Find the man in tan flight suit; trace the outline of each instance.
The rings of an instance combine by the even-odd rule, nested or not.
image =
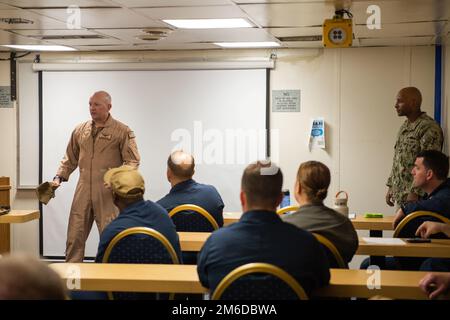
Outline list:
[[[53,181],[54,186],[58,187],[62,181],[68,181],[70,174],[79,166],[80,176],[75,192],[70,213],[68,228],[66,248],[66,262],[82,262],[84,257],[85,244],[95,219],[100,235],[108,223],[117,216],[118,212],[114,205],[111,192],[104,186],[103,177],[108,169],[125,165],[138,166],[140,159],[133,131],[126,125],[112,118],[109,112],[111,108],[111,97],[106,91],[94,92],[89,101],[90,112],[92,119],[77,126],[73,131],[64,157]]]

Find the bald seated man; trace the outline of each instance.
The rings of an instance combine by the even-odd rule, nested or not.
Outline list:
[[[174,208],[180,205],[187,204],[193,204],[201,207],[210,213],[221,228],[223,225],[223,212],[224,204],[220,195],[214,186],[199,183],[192,179],[195,172],[195,161],[192,155],[182,151],[174,151],[169,157],[167,161],[167,178],[171,186],[170,192],[157,202],[169,212]]]
[[[397,96],[395,106],[398,116],[404,116],[407,118],[400,128],[398,132],[394,150],[393,162],[391,172],[386,184],[388,188],[386,195],[386,203],[390,206],[396,205],[397,209],[409,202],[417,201],[419,196],[424,196],[423,191],[413,186],[413,177],[411,173],[417,154],[425,150],[434,150],[441,151],[443,142],[443,135],[442,130],[437,122],[421,110],[422,96],[420,91],[414,87],[407,87],[400,90]]]
[[[67,235],[66,250],[66,262],[82,262],[84,258],[85,243],[95,220],[100,235],[105,228],[118,214],[118,209],[114,206],[111,192],[103,187],[103,176],[108,169],[126,165],[138,167],[140,159],[134,133],[129,127],[113,118],[110,113],[112,107],[111,96],[106,91],[98,91],[91,96],[89,102],[89,109],[92,120],[82,123],[75,128],[71,135],[65,154],[52,184],[57,187],[64,181],[68,181],[70,175],[78,166],[80,175],[75,192],[70,212]]]
[[[61,277],[44,263],[33,257],[21,254],[14,254],[16,255],[6,256],[0,259],[0,300],[62,300],[66,299],[66,290],[63,285]]]

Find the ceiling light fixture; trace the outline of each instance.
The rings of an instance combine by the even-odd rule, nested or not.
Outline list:
[[[203,29],[226,28],[249,28],[254,27],[248,20],[241,18],[235,18],[231,19],[168,19],[164,19],[163,21],[177,28],[186,29]]]
[[[266,42],[218,42],[214,43],[214,44],[224,48],[263,48],[276,47],[280,47],[280,44],[277,42],[270,41]]]
[[[77,49],[70,47],[58,45],[2,45],[2,46],[14,49],[22,50],[27,51],[76,51]]]

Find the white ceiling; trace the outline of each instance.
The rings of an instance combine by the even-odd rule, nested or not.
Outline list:
[[[433,45],[449,32],[450,0],[261,0],[0,0],[0,18],[19,18],[28,20],[33,23],[10,24],[6,22],[0,22],[0,45],[11,44],[58,44],[71,46],[83,51],[100,50],[170,50],[219,49],[213,42],[278,41],[284,48],[301,48],[322,47],[321,40],[297,37],[321,36],[323,19],[331,19],[336,8],[348,8],[353,14],[354,46],[380,46]],[[252,29],[176,29],[164,23],[162,19],[192,19],[195,18],[245,18],[255,25]],[[365,26],[368,16],[367,9],[369,5],[378,5],[381,10],[381,30],[370,30]],[[165,38],[157,40],[143,40],[138,37],[145,35],[142,29],[161,28],[172,29]],[[67,11],[67,7],[74,5],[80,8],[80,29],[70,29],[66,22],[72,13]]]

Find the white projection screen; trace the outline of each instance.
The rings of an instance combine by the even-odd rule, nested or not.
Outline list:
[[[171,150],[180,149],[193,152],[196,162],[195,180],[202,183],[212,184],[218,189],[225,203],[225,211],[237,211],[241,209],[239,202],[240,179],[243,170],[250,161],[264,158],[266,153],[266,69],[243,69],[235,70],[130,71],[42,71],[41,139],[42,155],[41,167],[42,181],[52,180],[64,154],[72,131],[76,125],[90,119],[88,100],[94,91],[107,90],[113,96],[111,113],[114,118],[126,124],[135,132],[141,159],[140,169],[146,181],[146,191],[145,198],[156,201],[169,192],[170,186],[166,178],[166,162]],[[64,257],[69,212],[79,174],[77,169],[56,192],[56,197],[47,205],[42,205],[41,252],[46,258]],[[95,222],[86,246],[85,257],[95,257],[99,238]]]

